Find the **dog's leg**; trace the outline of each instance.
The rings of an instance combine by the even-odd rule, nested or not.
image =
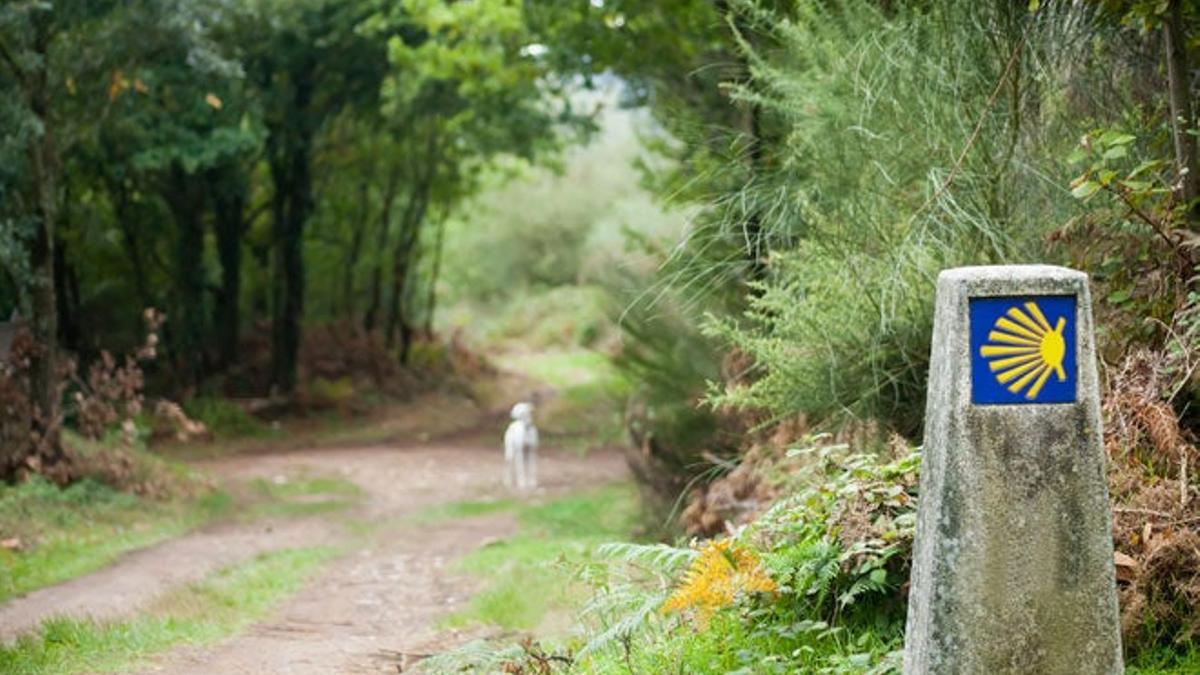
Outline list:
[[[522,490],[526,489],[526,474],[527,468],[525,463],[524,465],[524,454],[519,446],[516,450],[514,458],[516,460],[517,480],[517,489]]]
[[[529,459],[530,469],[530,483],[531,488],[536,488],[538,483],[537,472],[537,457],[539,449],[539,434],[537,428],[532,423],[527,427],[526,442],[526,446]]]

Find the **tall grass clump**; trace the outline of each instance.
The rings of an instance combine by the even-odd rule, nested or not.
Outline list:
[[[709,320],[707,330],[751,357],[756,367],[748,377],[712,394],[714,403],[768,410],[781,417],[800,412],[826,419],[845,413],[877,419],[907,435],[920,432],[936,273],[949,266],[1043,261],[1045,234],[1077,213],[1067,191],[1070,172],[1063,159],[1080,136],[1072,112],[1071,85],[1074,70],[1086,64],[1091,9],[1076,4],[1050,3],[1033,12],[1023,3],[949,3],[885,9],[864,0],[798,3],[793,14],[781,17],[758,2],[741,2],[739,8],[763,37],[742,42],[752,65],[750,79],[734,86],[735,96],[760,110],[782,128],[783,145],[774,164],[733,196],[742,206],[729,212],[732,218],[752,213],[763,231],[777,235],[762,278],[752,282],[744,315]]]

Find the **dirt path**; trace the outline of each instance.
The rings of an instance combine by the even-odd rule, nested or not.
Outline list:
[[[0,637],[11,639],[51,615],[112,617],[131,614],[174,585],[199,580],[212,571],[271,549],[336,544],[349,552],[327,565],[308,586],[277,609],[274,615],[241,635],[204,648],[188,647],[169,652],[146,664],[145,673],[395,673],[402,654],[427,653],[452,636],[438,635],[434,620],[470,597],[471,582],[453,575],[450,563],[467,552],[516,530],[511,514],[429,523],[414,517],[432,505],[468,499],[484,499],[505,494],[498,483],[503,460],[492,434],[466,436],[422,444],[316,449],[235,457],[206,463],[216,473],[241,480],[294,475],[338,475],[360,486],[365,493],[360,506],[350,513],[210,528],[127,556],[105,570],[36,592],[0,607]],[[608,482],[625,476],[625,464],[618,453],[593,453],[585,459],[546,451],[540,465],[544,483],[534,499]],[[367,537],[350,535],[344,524],[349,516],[371,529]]]

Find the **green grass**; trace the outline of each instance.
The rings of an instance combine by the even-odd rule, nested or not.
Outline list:
[[[178,535],[230,512],[231,500],[227,494],[217,491],[197,498],[159,501],[140,498],[87,479],[62,490],[39,477],[15,486],[0,485],[0,538],[18,538],[21,550],[0,550],[0,601],[100,569],[122,554]]]
[[[1200,672],[1200,647],[1190,646],[1184,649],[1176,649],[1160,648],[1143,652],[1128,662],[1126,672],[1130,675],[1189,675]]]
[[[340,477],[300,476],[281,481],[253,480],[250,502],[235,510],[233,498],[224,491],[208,491],[197,497],[156,500],[121,492],[93,480],[85,480],[62,489],[38,477],[16,486],[0,485],[0,539],[16,539],[21,543],[17,550],[0,549],[0,601],[99,570],[126,553],[181,535],[203,524],[239,513],[241,518],[300,517],[342,511],[356,504],[363,491],[356,485]]]
[[[453,519],[477,517],[494,513],[513,510],[519,505],[517,501],[507,498],[489,500],[456,502],[429,507],[417,516],[418,522],[429,523]]]
[[[614,380],[621,377],[607,356],[599,352],[583,349],[572,349],[563,351],[521,352],[506,354],[497,358],[498,365],[516,371],[542,381],[554,387],[563,388],[600,381]]]
[[[626,483],[618,483],[539,505],[518,507],[519,534],[473,551],[459,563],[460,569],[484,580],[486,585],[483,591],[472,597],[467,606],[446,619],[445,624],[450,627],[483,624],[511,630],[528,630],[540,627],[553,612],[576,610],[587,593],[574,583],[567,567],[555,564],[562,560],[584,561],[598,545],[610,541],[629,538],[635,526],[639,508],[635,487]],[[476,501],[457,507],[468,512],[484,508]]]
[[[235,438],[267,438],[281,435],[279,430],[248,413],[240,406],[226,399],[206,396],[192,399],[183,404],[185,412],[192,418],[205,424],[216,440],[224,440]]]
[[[359,486],[341,477],[321,476],[300,476],[296,477],[283,477],[278,480],[255,479],[250,486],[258,499],[246,514],[250,517],[297,517],[337,512],[355,505],[364,493]]]
[[[160,599],[149,612],[124,621],[99,622],[90,620],[54,619],[45,621],[37,633],[24,637],[11,646],[0,647],[0,672],[13,675],[42,673],[127,672],[136,661],[182,643],[208,643],[235,633],[263,615],[280,600],[294,593],[322,562],[333,556],[335,551],[327,547],[275,551],[218,572],[202,582],[179,589]]]

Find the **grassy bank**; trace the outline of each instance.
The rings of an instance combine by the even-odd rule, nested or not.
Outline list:
[[[440,508],[430,513],[435,517],[464,517],[514,509],[521,527],[517,534],[476,550],[460,561],[458,568],[484,581],[484,589],[473,597],[466,607],[444,619],[445,626],[454,627],[482,624],[508,630],[538,630],[538,634],[555,633],[571,624],[572,617],[586,598],[586,589],[575,581],[573,565],[587,561],[599,545],[612,540],[629,538],[636,527],[639,507],[634,487],[626,483],[618,483],[537,505],[519,505],[511,501],[467,502]]]
[[[0,550],[0,601],[100,569],[123,554],[182,534],[199,525],[231,513],[232,501],[226,492],[212,491],[199,496],[162,500],[152,500],[121,492],[93,480],[85,480],[62,490],[39,477],[15,486],[0,485],[0,532],[10,545]]]
[[[209,643],[236,632],[263,615],[279,601],[295,592],[320,564],[334,555],[335,551],[326,547],[277,551],[262,555],[248,562],[225,569],[198,583],[174,591],[160,598],[149,611],[127,620],[103,622],[84,620],[56,619],[45,622],[39,632],[22,638],[11,647],[0,647],[0,672],[18,675],[48,673],[68,674],[86,672],[127,672],[129,666],[138,660],[183,643]]]
[[[45,587],[102,569],[125,554],[179,536],[208,523],[235,518],[246,522],[264,518],[283,518],[313,516],[347,510],[362,496],[360,487],[342,478],[318,475],[299,475],[227,485],[224,489],[200,488],[174,497],[150,498],[119,491],[90,478],[62,489],[38,477],[17,485],[0,485],[0,539],[8,544],[0,549],[0,602]]]

